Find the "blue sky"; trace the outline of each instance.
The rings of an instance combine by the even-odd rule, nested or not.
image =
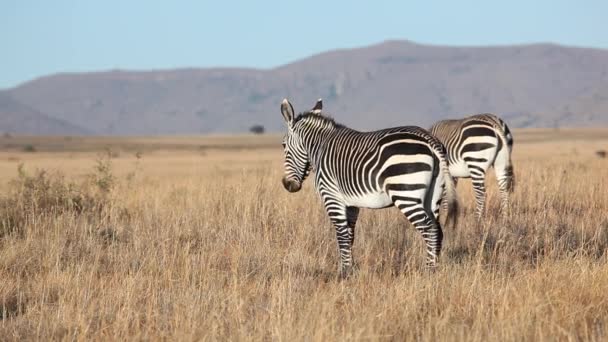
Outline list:
[[[422,43],[449,45],[498,45],[543,42],[589,47],[608,48],[608,0],[552,1],[542,0],[478,1],[469,0],[385,1],[312,1],[172,1],[106,0],[102,1],[52,0],[0,0],[0,88],[11,87],[36,77],[58,72],[130,69],[231,66],[270,68],[330,49],[364,46],[390,39],[407,39]]]

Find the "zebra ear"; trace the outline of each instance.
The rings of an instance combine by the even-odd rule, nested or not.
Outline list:
[[[288,126],[291,126],[293,122],[294,116],[294,111],[293,107],[290,102],[286,99],[284,99],[281,104],[281,112],[282,114],[284,119]]]
[[[322,110],[323,105],[321,97],[320,99],[318,99],[315,105],[312,109],[311,112],[313,113],[320,114]]]

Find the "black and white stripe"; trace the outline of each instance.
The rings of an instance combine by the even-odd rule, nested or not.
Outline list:
[[[343,277],[350,272],[353,260],[351,251],[355,235],[355,226],[360,208],[381,208],[396,206],[422,235],[426,243],[428,266],[436,265],[442,244],[443,233],[438,218],[440,206],[445,192],[450,209],[446,222],[451,220],[455,223],[457,204],[454,185],[449,173],[443,145],[424,129],[412,126],[391,128],[372,132],[361,132],[348,128],[321,114],[321,105],[319,100],[312,111],[302,113],[296,117],[290,102],[285,99],[280,107],[288,129],[283,142],[285,155],[285,174],[282,185],[290,192],[298,191],[309,172],[313,169],[315,185],[329,217],[336,230],[338,246],[341,259],[340,272]]]
[[[445,146],[449,163],[450,174],[455,178],[471,178],[476,200],[476,217],[481,218],[485,211],[485,181],[486,173],[490,166],[494,167],[501,198],[501,208],[504,212],[508,208],[509,194],[514,188],[514,176],[511,155],[513,147],[513,137],[506,123],[494,114],[486,113],[467,117],[459,120],[445,120],[435,123],[430,130]]]

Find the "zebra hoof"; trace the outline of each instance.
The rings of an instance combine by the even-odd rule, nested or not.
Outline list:
[[[339,273],[339,280],[345,280],[351,277],[355,272],[356,271],[354,267],[350,266],[351,267],[346,267],[340,268]]]
[[[435,272],[438,268],[439,263],[436,261],[427,261],[425,269],[428,272]]]

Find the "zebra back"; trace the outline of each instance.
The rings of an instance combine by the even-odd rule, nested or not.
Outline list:
[[[442,120],[435,123],[429,130],[434,135],[443,143],[447,145],[453,140],[458,140],[463,126],[472,121],[480,121],[490,124],[494,129],[504,144],[508,146],[510,151],[513,145],[513,137],[510,130],[505,122],[495,114],[489,113],[483,113],[469,116],[461,119],[456,119]]]

